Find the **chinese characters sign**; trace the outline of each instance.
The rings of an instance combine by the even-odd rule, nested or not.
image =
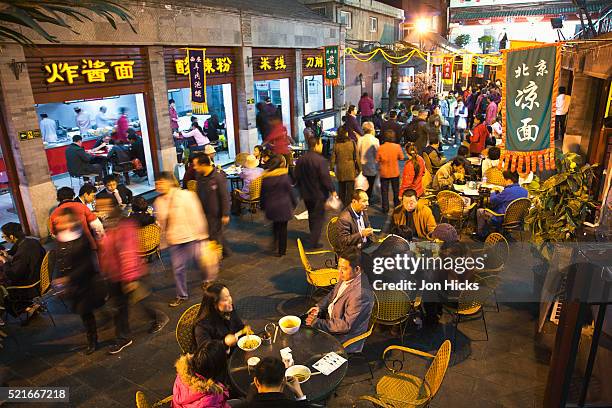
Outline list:
[[[207,74],[213,74],[217,73],[221,74],[230,72],[231,67],[233,62],[231,58],[226,56],[221,57],[213,58],[205,58],[203,64],[203,71]],[[183,58],[174,60],[175,67],[175,71],[177,75],[189,75],[190,71],[188,57]]]
[[[476,69],[476,73],[475,76],[479,78],[483,78],[484,76],[485,67],[484,60],[483,58],[478,58],[477,61]]]
[[[324,67],[324,59],[323,55],[317,55],[315,56],[308,56],[303,58],[303,67],[306,69],[323,69]]]
[[[442,67],[442,79],[447,80],[452,80],[453,67],[454,61],[454,57],[450,56],[451,57],[444,57]]]
[[[193,112],[199,114],[208,112],[206,89],[205,54],[205,49],[189,49],[187,51],[187,57],[190,81],[191,99]]]
[[[55,62],[43,65],[47,76],[45,81],[49,84],[56,83],[66,83],[71,85],[75,83],[75,79],[82,77],[87,83],[106,82],[113,77],[117,81],[129,79],[134,79],[134,61],[113,61],[109,63],[95,59],[82,59],[81,63],[59,62]]]
[[[326,46],[325,49],[325,84],[335,86],[340,84],[339,68],[339,51],[338,46]]]
[[[254,59],[255,67],[262,71],[285,71],[287,68],[284,55],[277,56],[261,56]]]
[[[472,72],[472,55],[470,54],[465,54],[461,57],[463,58],[462,69],[462,75],[465,76],[470,76]]]
[[[549,46],[505,52],[505,98],[505,148],[506,166],[510,165],[513,170],[517,169],[522,172],[528,172],[536,169],[536,164],[541,169],[554,167],[553,155],[554,151],[554,83],[558,76],[557,65],[558,51],[557,46]]]

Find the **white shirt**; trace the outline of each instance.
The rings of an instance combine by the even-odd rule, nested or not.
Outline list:
[[[359,138],[357,142],[357,148],[362,166],[362,169],[365,176],[375,176],[378,172],[376,158],[377,152],[380,146],[379,140],[373,134],[365,134],[364,136]]]
[[[350,211],[354,213],[356,215],[358,230],[361,233],[366,227],[365,228],[365,223],[362,211],[359,215],[351,207]],[[364,243],[367,242],[367,237],[362,236],[362,240]]]
[[[100,111],[96,116],[95,119],[97,129],[103,128],[108,126],[111,125],[109,120],[106,116],[106,114]]]
[[[563,94],[559,94],[556,99],[556,115],[565,115],[568,113],[570,102],[571,97],[569,95]]]
[[[81,111],[76,117],[76,124],[80,131],[81,135],[83,135],[87,133],[91,126],[91,122],[89,114],[83,111]]]
[[[57,142],[57,132],[56,134],[57,129],[56,122],[49,118],[43,118],[40,122],[40,126],[43,140],[46,142]]]
[[[330,318],[332,315],[333,308],[338,299],[339,299],[348,286],[351,281],[352,283],[352,279],[348,281],[342,281],[340,285],[340,287],[335,297],[331,303],[329,305],[327,311]]]
[[[503,131],[501,123],[496,121],[491,126],[495,137],[497,138],[502,136]]]

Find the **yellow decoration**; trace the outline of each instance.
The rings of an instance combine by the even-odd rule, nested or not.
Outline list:
[[[97,82],[105,82],[106,80],[105,75],[109,72],[109,68],[105,68],[106,64],[105,62],[97,60],[93,61],[90,59],[83,59],[82,69],[81,73],[86,76],[86,81],[90,83]]]
[[[111,62],[110,66],[115,68],[115,78],[118,80],[129,79],[133,79],[133,69],[134,61],[114,61],[116,62]]]
[[[213,63],[211,59],[210,58],[206,58],[204,59],[203,68],[205,73],[207,74],[216,72],[214,66],[213,68]]]
[[[260,57],[260,63],[259,68],[262,70],[266,71],[271,69],[270,60],[269,62],[269,57]]]
[[[66,82],[70,84],[74,84],[74,78],[79,77],[78,69],[79,69],[78,65],[70,65],[67,63],[53,63],[45,65],[45,70],[51,75],[46,79],[47,83],[53,83],[57,81]],[[65,74],[65,78],[61,75],[61,74]]]
[[[220,58],[216,58],[217,66],[217,71],[221,73],[229,72],[230,71],[230,67],[232,63],[231,59],[228,57],[222,57]]]
[[[174,61],[175,65],[176,73],[180,75],[188,75],[189,73],[189,66],[188,61],[186,56],[184,59],[179,59]]]
[[[284,56],[279,56],[274,59],[275,66],[275,70],[283,70],[287,68],[286,64],[285,66]]]
[[[346,54],[362,62],[368,62],[379,54],[381,54],[386,61],[393,65],[401,65],[406,63],[415,56],[424,60],[426,58],[424,53],[417,49],[413,49],[406,54],[399,56],[391,55],[381,48],[378,48],[369,53],[361,53],[351,48],[346,48],[345,51]]]

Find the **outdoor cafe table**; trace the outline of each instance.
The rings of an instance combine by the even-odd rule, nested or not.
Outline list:
[[[279,327],[276,342],[270,346],[264,341],[256,350],[248,352],[236,348],[229,358],[229,372],[231,381],[234,387],[246,396],[253,379],[248,370],[247,360],[252,357],[264,358],[269,356],[281,358],[280,350],[286,347],[291,348],[294,364],[308,366],[313,373],[318,371],[311,366],[329,352],[334,352],[348,360],[347,354],[338,340],[328,333],[302,325],[296,334],[288,335],[282,332]],[[334,391],[345,377],[348,367],[348,361],[328,376],[321,374],[314,375],[307,381],[301,384],[302,390],[310,401],[320,400]]]

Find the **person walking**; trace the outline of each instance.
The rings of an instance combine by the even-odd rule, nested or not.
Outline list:
[[[345,117],[346,121],[345,125],[348,133],[349,138],[356,142],[359,137],[363,136],[364,132],[359,123],[356,117],[357,111],[356,113],[356,108],[354,105],[350,105],[348,109]]]
[[[367,92],[364,92],[358,103],[358,108],[361,113],[361,120],[362,124],[372,120],[374,113],[374,102]]]
[[[555,105],[556,109],[554,138],[561,142],[561,148],[563,145],[563,138],[565,133],[566,127],[566,120],[569,109],[571,98],[570,96],[566,94],[566,87],[559,87],[559,90]]]
[[[335,168],[336,177],[339,183],[339,196],[345,207],[350,203],[354,187],[354,181],[356,177],[361,170],[359,162],[357,159],[357,150],[356,143],[349,138],[349,134],[345,127],[341,126],[337,131],[336,141],[333,149],[330,166],[333,172]]]
[[[293,211],[297,203],[292,193],[292,184],[282,156],[276,155],[270,161],[268,169],[263,174],[261,197],[261,206],[265,213],[267,219],[273,221],[273,247],[277,257],[281,257],[286,254],[287,244],[287,224],[293,217]]]
[[[488,104],[485,113],[485,124],[488,126],[492,125],[495,121],[497,117],[498,110],[498,106],[494,100],[494,96],[490,93],[487,97]]]
[[[170,307],[176,307],[188,300],[187,279],[187,268],[191,262],[199,265],[201,241],[208,238],[208,230],[207,223],[201,203],[196,194],[190,191],[178,188],[178,184],[171,172],[163,172],[156,175],[155,189],[159,194],[154,203],[155,214],[162,231],[160,249],[168,248],[173,269],[176,287],[176,299],[169,304]]]
[[[278,115],[274,115],[269,119],[270,131],[265,143],[270,145],[272,153],[276,155],[281,155],[284,157],[288,167],[293,167],[291,151],[289,145],[295,142],[293,140],[289,135],[287,129],[282,122],[282,118]]]
[[[418,197],[422,196],[424,191],[423,178],[426,168],[426,164],[423,158],[418,153],[414,143],[410,143],[406,146],[407,160],[404,166],[402,174],[402,178],[398,196],[401,197],[404,191],[408,189],[412,189],[416,191]]]
[[[362,174],[368,179],[368,187],[367,192],[370,202],[372,201],[372,196],[375,183],[378,172],[378,164],[376,160],[377,153],[380,146],[379,140],[375,137],[375,128],[373,122],[364,122],[363,127],[365,133],[363,137],[358,140],[357,144],[358,156],[361,164]]]
[[[405,156],[400,145],[394,142],[395,138],[393,131],[387,131],[384,135],[385,142],[379,147],[377,154],[377,161],[380,166],[381,198],[381,205],[383,213],[389,212],[389,202],[388,198],[389,184],[391,184],[393,192],[393,199],[394,207],[399,206],[399,160],[404,160]]]
[[[312,137],[307,140],[309,151],[297,160],[294,174],[297,186],[304,201],[308,214],[308,219],[310,235],[310,246],[314,249],[323,247],[319,242],[324,220],[325,210],[325,203],[331,193],[335,195],[334,187],[329,172],[329,164],[322,154],[323,145],[320,138]]]
[[[456,121],[456,135],[455,144],[461,145],[465,138],[464,134],[467,127],[468,115],[468,108],[464,105],[463,100],[460,99],[457,104],[457,107],[455,111]]]

